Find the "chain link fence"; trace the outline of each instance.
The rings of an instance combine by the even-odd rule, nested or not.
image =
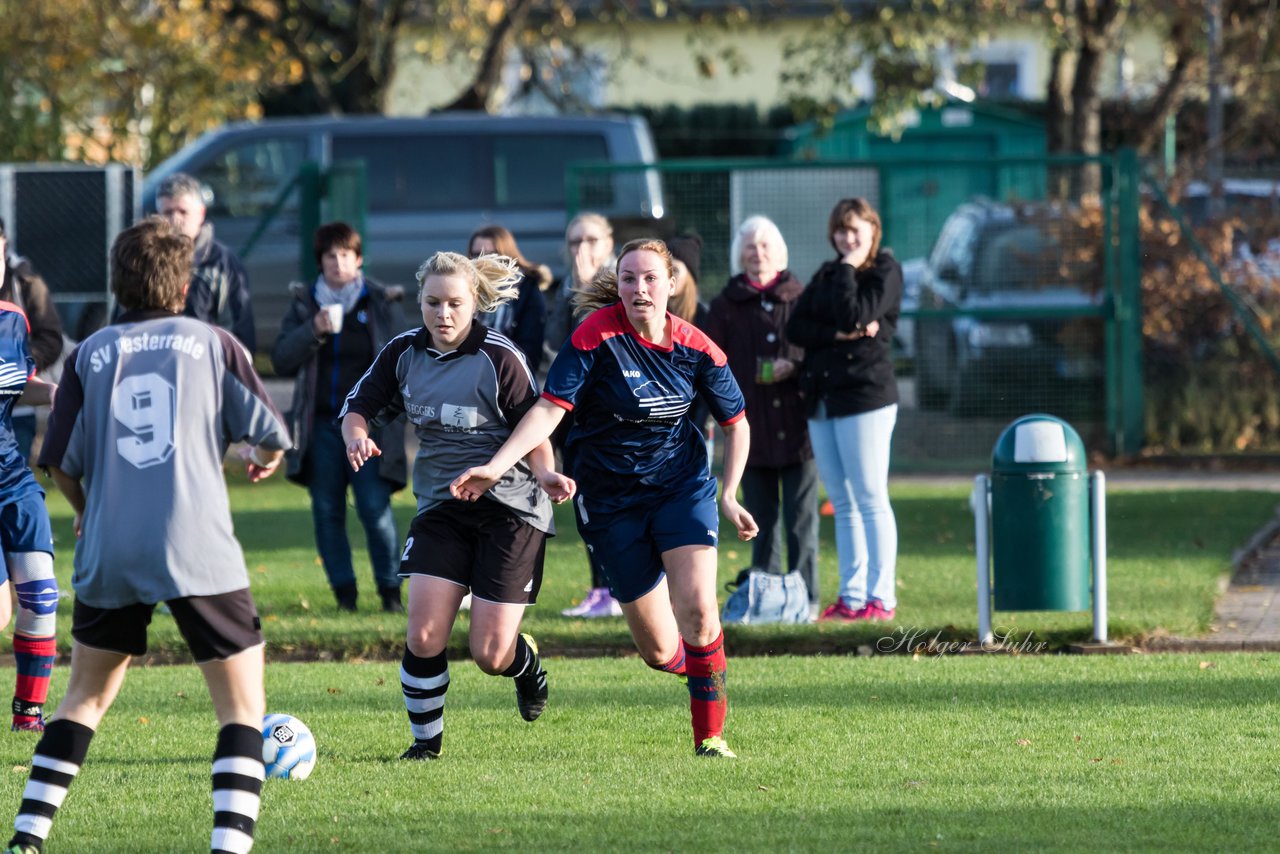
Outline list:
[[[704,240],[700,286],[704,300],[714,297],[731,275],[730,246],[736,227],[749,216],[763,214],[777,223],[789,248],[788,268],[804,282],[834,253],[827,237],[827,218],[836,201],[849,196],[864,196],[882,215],[883,241],[903,264],[906,286],[895,343],[900,399],[892,462],[895,470],[985,469],[997,435],[1015,417],[1032,412],[1052,413],[1073,423],[1091,449],[1111,452],[1140,444],[1131,425],[1141,426],[1141,382],[1126,373],[1136,328],[1131,307],[1136,281],[1133,239],[1122,226],[1136,217],[1136,163],[1131,175],[1110,158],[1015,159],[916,162],[673,161],[659,164],[671,232],[696,230]],[[570,168],[570,214],[589,209],[591,200],[618,170],[656,167],[585,165]]]
[[[141,177],[135,168],[115,164],[102,167],[65,164],[0,164],[0,214],[5,221],[10,253],[28,258],[49,286],[68,335],[79,340],[105,322],[109,305],[109,251],[116,234],[139,217]]]

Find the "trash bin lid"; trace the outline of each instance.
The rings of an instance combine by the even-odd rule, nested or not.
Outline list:
[[[1046,472],[1059,473],[1083,473],[1088,469],[1084,445],[1078,433],[1065,420],[1046,414],[1031,414],[1016,419],[1003,430],[996,442],[992,456],[992,473]]]

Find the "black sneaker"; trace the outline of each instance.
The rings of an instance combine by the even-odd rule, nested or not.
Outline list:
[[[432,750],[428,743],[424,742],[415,742],[399,757],[402,760],[425,761],[438,759],[442,752],[438,750]]]
[[[541,665],[537,644],[530,635],[521,633],[524,640],[533,651],[534,657],[532,664],[523,675],[514,678],[518,708],[523,719],[529,722],[535,721],[543,712],[547,703],[548,695],[547,673]]]

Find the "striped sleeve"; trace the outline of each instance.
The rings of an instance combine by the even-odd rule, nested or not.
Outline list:
[[[481,348],[494,367],[497,384],[497,401],[499,409],[507,426],[513,428],[536,402],[538,398],[536,382],[522,353],[512,341],[499,333],[489,331]]]

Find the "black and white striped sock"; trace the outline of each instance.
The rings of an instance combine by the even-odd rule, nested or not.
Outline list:
[[[406,646],[400,674],[403,694],[413,736],[416,743],[426,744],[428,749],[437,754],[441,751],[443,723],[443,708],[449,681],[447,658],[444,652],[429,658],[416,657]]]
[[[58,719],[49,722],[36,747],[18,815],[14,822],[15,834],[9,844],[33,845],[41,848],[50,831],[54,815],[64,800],[69,786],[84,762],[94,731],[86,726],[69,720]]]
[[[213,760],[212,775],[214,822],[210,849],[219,854],[247,854],[253,846],[255,825],[259,814],[261,788],[265,774],[262,756],[262,734],[257,728],[239,724],[229,724],[220,730]]]
[[[524,635],[518,635],[512,662],[500,675],[504,677],[513,678],[523,675],[532,668],[536,669],[539,665],[539,659],[537,654],[529,645],[525,639]]]

